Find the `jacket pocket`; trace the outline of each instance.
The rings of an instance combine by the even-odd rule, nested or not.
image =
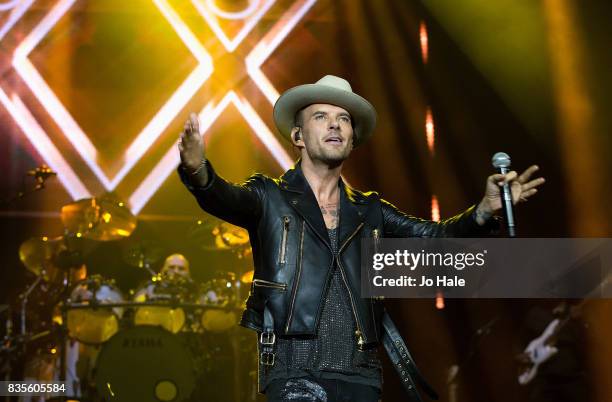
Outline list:
[[[285,265],[287,260],[287,256],[288,240],[291,220],[290,216],[282,216],[282,226],[281,241],[278,260],[279,265]]]
[[[256,287],[275,289],[283,291],[287,291],[287,284],[259,279],[253,279],[253,286]]]

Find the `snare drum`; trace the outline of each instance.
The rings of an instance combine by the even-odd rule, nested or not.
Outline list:
[[[95,275],[78,283],[72,291],[70,298],[70,303],[85,304],[88,308],[72,308],[67,311],[67,324],[69,336],[86,344],[100,344],[106,341],[118,331],[120,319],[123,315],[123,308],[117,307],[103,307],[107,304],[124,303],[122,292],[117,288],[112,280],[103,279],[100,275]]]
[[[155,302],[161,304],[154,306],[144,306],[135,308],[134,321],[134,325],[151,325],[160,326],[173,333],[179,333],[185,324],[186,318],[184,310],[176,305],[188,302],[189,288],[190,282],[183,279],[170,280],[159,277],[155,277],[149,282],[148,282],[136,292],[133,300],[138,303],[147,302]]]

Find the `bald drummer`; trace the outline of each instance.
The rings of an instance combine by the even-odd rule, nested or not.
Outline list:
[[[185,279],[191,279],[190,270],[190,265],[188,260],[181,254],[176,253],[168,256],[165,261],[160,273],[161,277],[171,279],[169,280],[182,278]]]

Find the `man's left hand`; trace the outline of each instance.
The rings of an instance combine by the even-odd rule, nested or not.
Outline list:
[[[484,224],[488,218],[500,211],[502,208],[502,201],[501,194],[503,190],[502,188],[505,183],[509,183],[511,191],[513,204],[524,202],[537,193],[537,187],[543,184],[546,180],[542,177],[530,180],[531,176],[539,169],[537,165],[532,165],[519,176],[516,171],[511,171],[505,174],[494,174],[488,177],[486,185],[485,194],[476,211],[476,218],[479,224]]]

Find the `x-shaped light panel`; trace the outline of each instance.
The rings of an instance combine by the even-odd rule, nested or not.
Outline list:
[[[86,135],[49,87],[28,58],[30,53],[77,0],[60,0],[22,42],[16,48],[13,59],[13,66],[56,123],[103,185],[109,190],[113,190],[141,158],[214,71],[211,57],[195,36],[165,0],[152,0],[197,60],[197,66],[138,135],[125,152],[123,165],[117,174],[111,178],[104,173],[97,162],[97,151]],[[51,168],[58,171],[60,179],[74,199],[91,196],[87,189],[16,94],[9,96],[0,89],[0,100]],[[253,49],[245,59],[246,68],[249,75],[272,105],[279,95],[260,67],[309,10],[317,0],[299,0],[292,5]],[[293,161],[248,101],[230,89],[216,106],[211,100],[200,113],[202,135],[231,103],[237,108],[258,137],[285,170]],[[133,213],[139,212],[171,173],[179,162],[176,147],[172,146],[128,199]],[[236,48],[276,0],[267,0],[251,15],[245,16],[245,25],[233,39],[229,39],[199,0],[191,0],[215,34],[230,53]],[[34,0],[26,0],[14,8],[8,21],[0,30],[0,40],[32,4]]]

